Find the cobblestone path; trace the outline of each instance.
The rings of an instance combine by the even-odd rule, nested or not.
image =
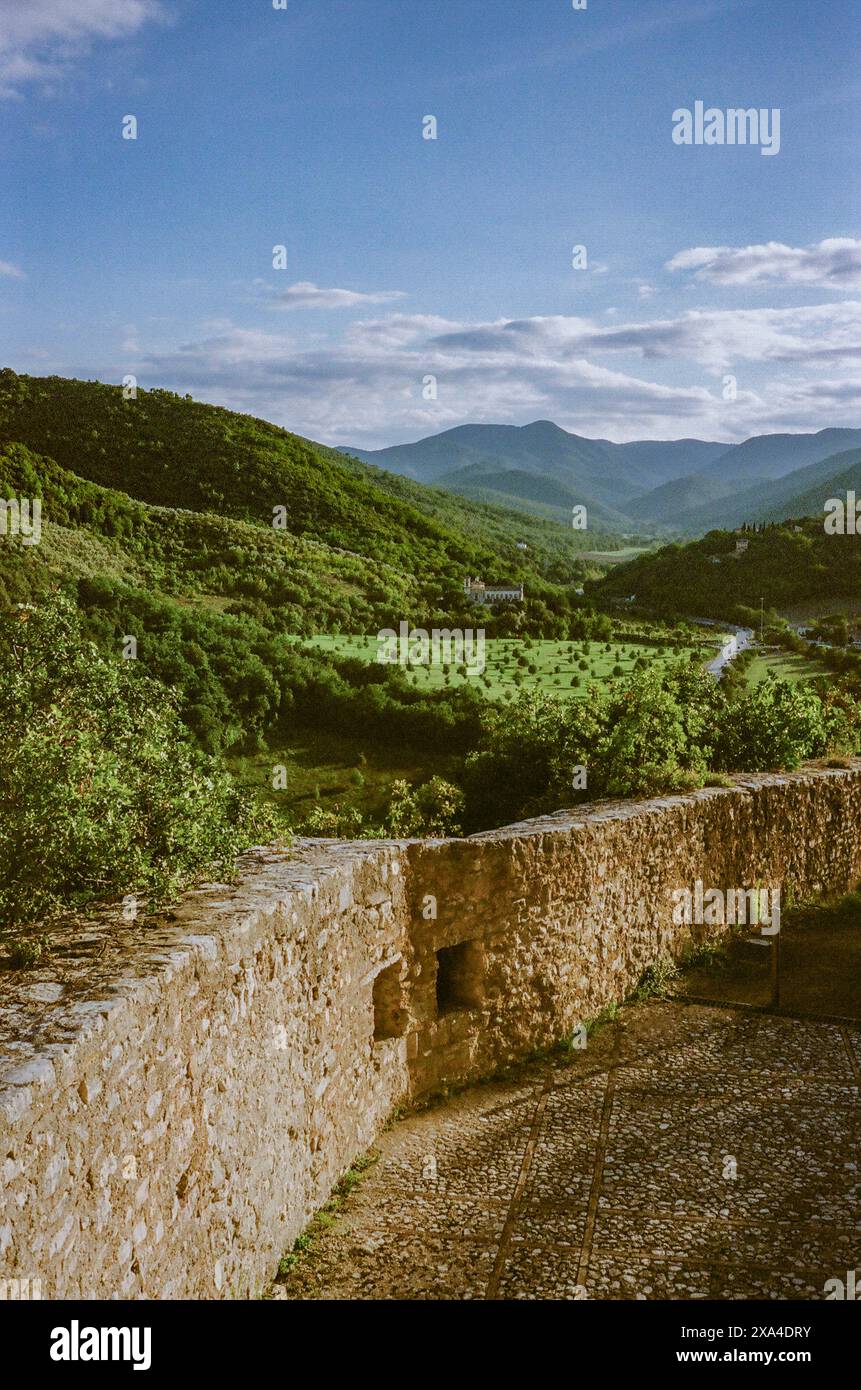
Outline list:
[[[589,1299],[823,1298],[825,1281],[861,1266],[861,1029],[720,1008],[655,1001],[623,1012],[570,1061],[539,1063],[512,1081],[479,1086],[396,1124],[379,1142],[380,1158],[352,1193],[335,1225],[317,1238],[273,1296],[294,1299]]]

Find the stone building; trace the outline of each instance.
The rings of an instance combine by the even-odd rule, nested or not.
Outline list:
[[[488,586],[484,581],[477,578],[468,578],[464,583],[464,592],[468,598],[480,603],[513,602],[524,601],[524,586]]]

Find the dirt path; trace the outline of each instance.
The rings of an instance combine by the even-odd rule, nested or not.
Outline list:
[[[823,1298],[825,1281],[861,1266],[861,1029],[698,1005],[655,1002],[624,1010],[618,1021],[606,1025],[572,1061],[537,1064],[515,1081],[472,1088],[450,1101],[400,1122],[382,1138],[378,1161],[348,1198],[334,1226],[314,1238],[273,1296],[294,1299]]]

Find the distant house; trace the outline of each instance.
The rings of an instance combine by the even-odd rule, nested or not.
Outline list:
[[[742,554],[748,550],[749,544],[749,540],[745,538],[740,538],[736,540],[735,554]]]
[[[524,587],[490,586],[478,578],[468,578],[464,583],[464,592],[472,601],[480,603],[515,602],[524,601]]]
[[[516,543],[516,548],[521,551],[528,551],[528,544],[521,541]]]

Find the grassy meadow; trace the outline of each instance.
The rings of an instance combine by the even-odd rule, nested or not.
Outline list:
[[[639,661],[647,667],[663,667],[672,661],[695,659],[704,664],[716,655],[717,640],[682,646],[621,640],[602,641],[492,638],[485,641],[485,669],[481,675],[468,675],[455,666],[428,665],[407,668],[407,677],[418,689],[431,690],[471,683],[490,699],[514,698],[520,690],[542,690],[563,698],[586,698],[589,686],[632,674]],[[302,639],[304,644],[338,656],[375,662],[379,645],[375,636],[325,635]]]
[[[745,678],[748,686],[755,686],[773,674],[775,678],[793,683],[808,681],[818,676],[831,674],[823,663],[812,656],[783,651],[771,651],[767,650],[756,653],[745,672]]]

